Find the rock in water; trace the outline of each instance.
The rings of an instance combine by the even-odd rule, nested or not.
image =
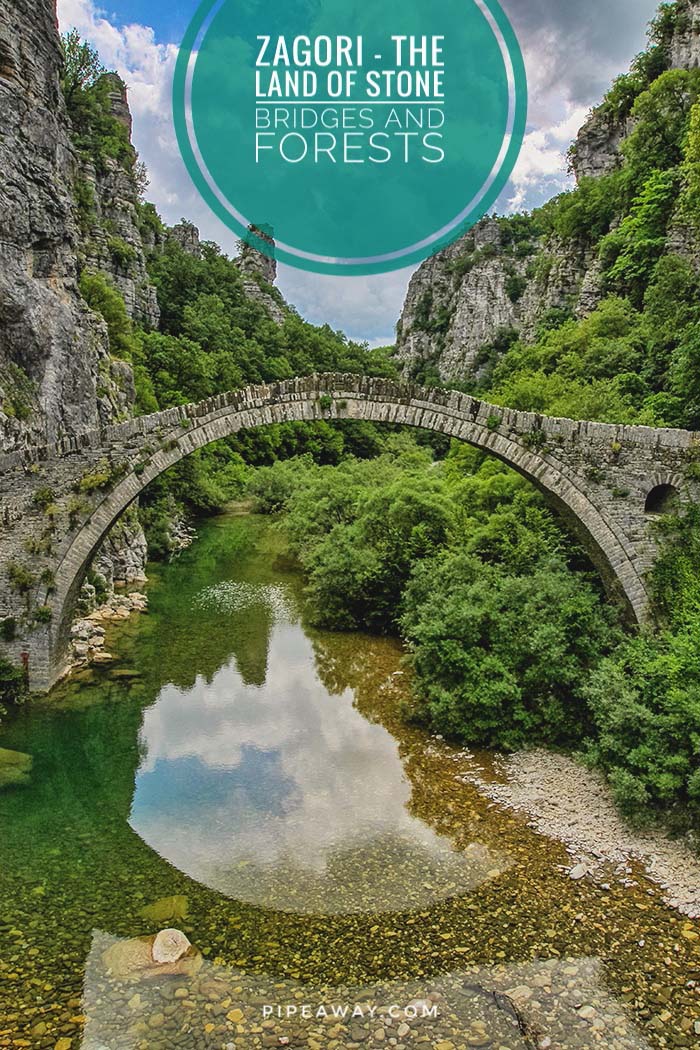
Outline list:
[[[578,864],[570,870],[569,875],[572,880],[579,880],[586,876],[587,872],[587,867],[583,864]]]
[[[191,945],[187,937],[179,930],[171,928],[159,932],[156,936],[152,948],[152,958],[157,963],[173,963],[179,961],[188,951]]]
[[[203,960],[201,954],[179,930],[165,930],[155,936],[140,937],[114,942],[102,955],[104,965],[115,979],[125,981],[135,981],[166,976],[194,976],[202,966]],[[157,938],[161,938],[158,948],[155,947]],[[164,953],[168,956],[167,960],[161,961]]]
[[[33,759],[30,755],[6,749],[0,748],[0,788],[7,786],[24,784],[29,782]]]
[[[168,897],[162,898],[142,908],[139,914],[146,919],[158,924],[173,920],[182,920],[186,918],[188,913],[188,901],[185,895],[175,895]]]

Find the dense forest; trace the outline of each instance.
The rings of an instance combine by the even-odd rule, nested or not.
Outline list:
[[[606,597],[587,557],[531,486],[507,468],[469,448],[357,423],[275,426],[198,451],[152,486],[140,508],[153,556],[168,555],[167,520],[174,512],[210,513],[247,494],[260,512],[277,514],[308,580],[309,609],[317,622],[335,629],[396,632],[405,640],[416,689],[407,715],[469,745],[510,749],[539,743],[576,751],[605,771],[621,808],[635,822],[661,817],[677,830],[700,829],[700,520],[695,512],[659,521],[666,550],[651,580],[658,625],[631,635]],[[532,343],[507,330],[483,352],[481,375],[468,389],[496,403],[565,417],[700,428],[700,275],[692,257],[668,249],[672,215],[700,235],[700,70],[669,70],[664,65],[664,47],[683,5],[664,4],[652,30],[650,46],[608,92],[600,110],[632,119],[616,170],[588,179],[535,212],[500,219],[509,250],[521,260],[552,238],[586,247],[598,260],[606,295],[590,315],[577,320],[564,309],[549,313]],[[132,363],[136,384],[136,412],[151,412],[256,382],[327,370],[395,376],[391,354],[350,342],[339,332],[307,324],[289,307],[281,325],[245,293],[239,268],[212,243],[191,255],[166,231],[152,205],[141,203],[138,215],[152,242],[147,262],[162,316],[157,331],[134,324],[110,278],[86,266],[80,278],[83,297],[108,325],[111,354]],[[77,146],[97,165],[109,156],[142,180],[138,159],[122,126],[110,115],[98,58],[74,33],[65,38],[64,90]],[[89,193],[79,202],[89,226]],[[425,383],[438,382],[434,373],[414,377]]]

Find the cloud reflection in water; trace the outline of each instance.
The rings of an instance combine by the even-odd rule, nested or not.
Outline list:
[[[368,722],[353,705],[353,691],[332,696],[319,678],[312,645],[282,587],[221,582],[202,593],[196,603],[232,616],[232,627],[264,606],[271,623],[269,639],[261,636],[259,644],[268,646],[264,684],[247,684],[234,657],[207,682],[199,677],[190,690],[167,685],[144,715],[142,734],[145,755],[138,773],[130,820],[132,828],[156,851],[190,877],[233,898],[290,911],[325,913],[419,909],[434,901],[468,891],[506,868],[508,861],[477,842],[461,853],[408,810],[412,790],[405,776],[396,741],[382,725]]]

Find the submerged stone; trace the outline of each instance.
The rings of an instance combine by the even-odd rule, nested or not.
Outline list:
[[[19,785],[29,783],[33,761],[32,756],[21,752],[0,748],[0,789],[6,786]]]
[[[152,948],[153,960],[157,963],[175,963],[184,956],[192,945],[187,938],[180,930],[170,928],[159,932],[156,936]]]
[[[151,904],[144,907],[140,910],[140,915],[147,920],[162,923],[173,919],[181,920],[187,917],[188,911],[188,898],[182,894],[159,899]]]

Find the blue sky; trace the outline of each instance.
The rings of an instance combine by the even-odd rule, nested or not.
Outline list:
[[[183,36],[189,20],[196,9],[198,3],[176,3],[165,0],[121,0],[118,4],[105,5],[103,9],[107,18],[115,25],[125,25],[129,23],[136,23],[150,26],[155,30],[157,39],[163,43],[179,43]]]
[[[497,208],[507,213],[535,206],[571,185],[566,166],[566,149],[591,106],[597,103],[614,76],[626,70],[633,56],[644,46],[646,26],[658,6],[655,0],[524,0],[501,0],[523,47],[528,74],[530,101],[527,135],[515,173]],[[166,222],[173,223],[185,216],[199,226],[203,237],[217,241],[230,255],[235,252],[235,236],[211,214],[193,186],[181,160],[172,129],[170,87],[179,42],[199,0],[113,0],[107,5],[95,0],[57,0],[61,29],[75,27],[98,48],[106,67],[117,69],[129,86],[135,144],[151,175],[147,197],[155,203]],[[282,292],[311,322],[327,323],[373,345],[391,342],[412,270],[401,270],[390,274],[357,278],[325,277],[281,266],[277,282]]]

